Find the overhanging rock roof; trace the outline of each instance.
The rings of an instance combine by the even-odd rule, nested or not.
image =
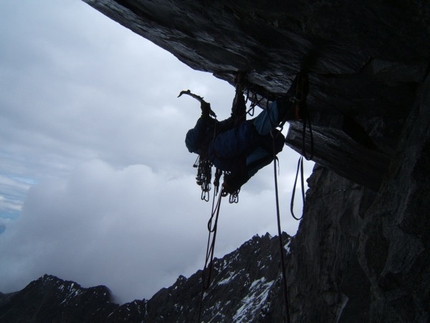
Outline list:
[[[244,0],[240,1],[142,0],[83,0],[114,20],[165,49],[192,68],[213,73],[217,77],[233,84],[235,73],[240,70],[248,73],[248,90],[257,98],[272,99],[285,93],[304,62],[308,62],[310,85],[308,104],[314,130],[315,144],[314,160],[353,181],[371,188],[378,190],[396,147],[401,130],[411,108],[417,101],[420,86],[428,70],[430,54],[430,10],[422,1],[376,1],[372,0],[334,1],[270,1]],[[286,143],[294,149],[302,152],[302,132],[300,123],[294,122],[290,127]],[[377,148],[362,145],[361,136],[362,130],[370,136]]]

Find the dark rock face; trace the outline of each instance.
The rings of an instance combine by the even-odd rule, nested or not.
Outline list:
[[[64,281],[53,276],[46,275],[31,283],[21,291],[11,294],[0,294],[0,321],[5,323],[89,322],[93,323],[124,322],[148,323],[159,322],[197,322],[200,316],[201,322],[281,322],[284,314],[280,284],[279,237],[272,238],[268,234],[262,237],[255,236],[235,251],[222,258],[214,260],[211,286],[202,295],[202,272],[200,271],[188,278],[180,276],[172,286],[161,290],[149,300],[137,300],[120,306],[111,302],[109,289],[102,286],[86,289],[73,282]],[[282,241],[288,246],[291,239],[285,234]]]
[[[247,89],[251,99],[265,106],[265,102],[285,94],[295,74],[305,65],[309,71],[310,89],[308,104],[316,134],[322,133],[318,145],[323,151],[334,144],[345,146],[334,155],[316,151],[315,158],[317,162],[349,179],[377,190],[380,185],[398,141],[399,132],[415,100],[417,87],[427,73],[430,54],[430,12],[428,3],[420,1],[341,1],[337,0],[331,1],[259,1],[255,0],[225,1],[164,0],[159,1],[129,0],[83,0],[108,16],[170,52],[186,64],[195,69],[212,72],[215,76],[233,83],[235,73],[240,70],[248,73]],[[366,163],[338,164],[338,160],[359,156],[357,151],[344,144],[349,138],[363,144],[363,136],[368,136],[377,147],[379,157],[372,154],[375,147],[359,152]],[[289,136],[287,143],[301,153],[301,145]],[[368,168],[374,171],[363,181]]]
[[[379,192],[374,191],[353,183],[320,166],[316,166],[310,178],[304,217],[291,247],[292,252],[288,261],[289,283],[292,314],[292,322],[313,322],[320,318],[325,322],[429,322],[430,286],[430,255],[429,251],[430,223],[429,218],[430,202],[429,164],[430,78],[420,88],[416,100],[402,131],[398,147]]]
[[[114,304],[110,304],[110,292],[106,287],[102,286],[86,289],[73,282],[60,280],[53,276],[46,275],[31,283],[21,291],[11,294],[5,294],[0,299],[0,322],[6,322],[95,322],[99,321],[114,309]]]
[[[384,322],[404,321],[413,322],[428,322],[430,318],[430,275],[430,251],[429,247],[430,227],[430,220],[429,216],[430,204],[429,198],[430,194],[429,172],[430,166],[430,78],[428,77],[420,90],[417,101],[414,106],[405,125],[397,153],[391,164],[389,180],[385,181],[375,202],[366,215],[363,232],[360,238],[360,261],[372,285],[374,300],[371,307],[371,313],[375,321]]]
[[[187,280],[182,276],[171,288],[161,290],[148,301],[148,314],[145,322],[159,322],[161,317],[167,322],[198,322],[200,312],[200,322],[273,322],[282,321],[283,314],[282,292],[280,285],[281,272],[278,237],[271,238],[268,234],[262,237],[255,236],[235,251],[219,259],[214,260],[212,280],[210,288],[205,291],[203,300],[201,303],[202,279],[202,274],[200,270]],[[283,240],[285,244],[289,245],[289,237],[284,235]]]
[[[291,314],[292,322],[368,322],[370,299],[370,283],[358,262],[357,250],[360,230],[363,225],[363,218],[376,196],[375,192],[353,183],[320,166],[316,166],[312,175],[308,180],[309,190],[307,194],[306,211],[298,232],[291,244],[292,252],[288,260],[288,270]]]

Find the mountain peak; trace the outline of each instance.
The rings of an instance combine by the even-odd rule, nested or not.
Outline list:
[[[32,282],[21,291],[1,296],[0,300],[0,322],[15,322],[19,321],[34,322],[58,321],[77,322],[117,322],[125,320],[131,322],[194,322],[200,314],[203,321],[260,322],[272,322],[273,318],[282,316],[282,292],[280,288],[280,280],[279,243],[278,238],[267,234],[263,236],[255,236],[233,252],[219,259],[214,259],[212,280],[208,290],[202,290],[202,270],[187,278],[181,275],[172,286],[160,290],[149,300],[137,300],[121,305],[112,303],[110,291],[106,286],[83,288],[78,283],[63,280],[51,275],[45,275]],[[284,234],[283,238],[289,243],[290,237]]]

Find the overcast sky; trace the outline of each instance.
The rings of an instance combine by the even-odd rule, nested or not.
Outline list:
[[[161,288],[172,285],[180,274],[188,277],[203,266],[207,237],[206,224],[210,214],[211,205],[200,200],[200,189],[195,182],[195,170],[192,165],[197,157],[188,152],[184,144],[185,132],[194,125],[200,113],[198,103],[189,97],[176,98],[180,90],[189,89],[208,100],[221,120],[229,115],[235,88],[209,74],[192,70],[170,54],[113,21],[79,0],[1,0],[0,6],[0,291],[4,293],[20,290],[30,282],[46,273],[78,282],[85,288],[102,284],[110,288],[119,303],[150,297]],[[273,178],[273,166],[269,165],[255,176],[241,191],[239,204],[230,205],[226,199],[222,204],[215,255],[219,257],[232,251],[256,234],[277,234]],[[294,236],[298,226],[289,213],[289,204],[298,155],[286,146],[280,156],[280,187],[283,230]],[[312,165],[308,164],[305,169],[310,173]]]

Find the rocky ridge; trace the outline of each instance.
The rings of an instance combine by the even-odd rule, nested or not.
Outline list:
[[[65,281],[53,276],[46,275],[32,282],[21,291],[10,294],[0,294],[0,321],[7,323],[26,322],[30,323],[65,322],[106,322],[196,322],[200,316],[202,322],[274,322],[282,320],[283,310],[280,283],[279,242],[278,237],[271,238],[267,233],[264,237],[255,236],[236,250],[220,259],[214,259],[211,286],[202,295],[202,274],[201,269],[188,279],[181,275],[173,285],[158,292],[149,300],[138,300],[120,305],[114,303],[109,289],[103,286],[84,288],[75,282]],[[283,252],[287,253],[290,238],[285,234],[283,238],[286,248]]]

